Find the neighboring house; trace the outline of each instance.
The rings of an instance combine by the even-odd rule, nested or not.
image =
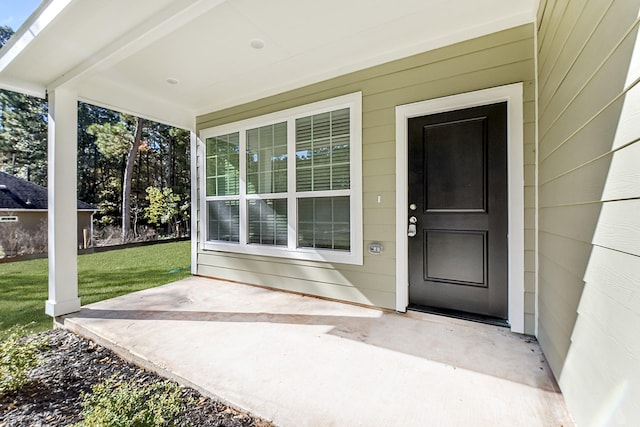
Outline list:
[[[0,87],[49,98],[50,187],[57,201],[50,218],[66,218],[76,207],[64,193],[76,186],[75,154],[78,98],[192,130],[192,273],[244,282],[401,311],[428,306],[440,311],[468,312],[538,338],[574,417],[580,425],[640,425],[640,173],[640,88],[640,47],[637,40],[640,0],[567,1],[507,0],[286,1],[159,0],[114,1],[46,0],[0,52]],[[46,311],[56,317],[79,309],[74,245],[59,222],[54,220],[49,250],[56,254]]]
[[[46,188],[6,173],[0,171],[0,231],[4,224],[14,224],[28,233],[37,234],[47,222],[47,204],[48,196]],[[85,232],[90,239],[93,230],[92,218],[97,208],[87,203],[77,200],[77,242],[79,249],[85,246]]]

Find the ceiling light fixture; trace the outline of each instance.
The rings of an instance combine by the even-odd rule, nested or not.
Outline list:
[[[179,82],[179,80],[175,78],[169,77],[171,78],[167,78],[166,81],[167,83],[173,85],[177,85]]]
[[[255,49],[262,49],[265,45],[265,44],[264,40],[257,38],[255,38],[250,40],[250,46]]]

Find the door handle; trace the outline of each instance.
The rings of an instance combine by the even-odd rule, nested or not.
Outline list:
[[[417,219],[415,216],[411,216],[409,219],[408,235],[409,237],[413,237],[416,236],[417,232],[417,226],[416,228]]]

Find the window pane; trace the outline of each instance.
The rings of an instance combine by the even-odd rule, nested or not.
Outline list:
[[[239,195],[239,133],[233,133],[216,137],[206,139],[206,162],[205,166],[206,182],[206,196]]]
[[[246,152],[247,162],[247,194],[283,193],[287,191],[287,123],[283,122],[254,129],[247,130],[247,148]]]
[[[288,244],[287,233],[287,199],[267,199],[263,200],[250,200],[247,202],[248,210],[248,243],[268,245],[285,246]]]
[[[347,195],[338,197],[308,198],[298,199],[298,247],[331,249],[340,250],[350,250],[350,199]]]
[[[211,201],[207,202],[208,210],[208,241],[218,241],[239,242],[239,202],[235,200],[233,201]]]
[[[350,189],[350,125],[349,108],[302,118],[296,120],[296,191],[314,191],[344,189]]]

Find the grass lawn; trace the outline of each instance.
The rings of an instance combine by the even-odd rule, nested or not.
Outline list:
[[[79,294],[83,305],[179,280],[190,275],[190,241],[174,242],[78,256],[78,268]],[[26,325],[33,322],[28,328],[28,332],[37,332],[52,328],[52,318],[44,314],[44,306],[48,296],[48,259],[38,259],[27,261],[0,264],[0,339],[4,337],[8,328],[16,324]]]

